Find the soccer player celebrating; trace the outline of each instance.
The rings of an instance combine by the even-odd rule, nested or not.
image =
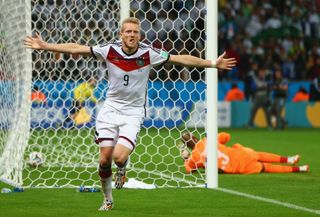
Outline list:
[[[108,70],[108,85],[107,98],[97,117],[96,124],[96,137],[95,142],[100,146],[99,173],[103,194],[104,192],[104,202],[99,210],[109,210],[113,208],[112,185],[112,171],[111,166],[113,160],[117,166],[117,170],[115,174],[115,188],[121,189],[125,181],[126,172],[125,167],[128,158],[136,146],[136,141],[145,113],[147,85],[150,70],[152,66],[163,64],[167,62],[174,64],[190,67],[198,67],[207,68],[214,67],[220,69],[229,70],[236,65],[236,60],[233,58],[224,58],[226,54],[225,52],[214,61],[203,59],[189,55],[172,55],[161,49],[157,49],[140,42],[140,23],[138,19],[134,18],[128,18],[123,21],[120,31],[120,40],[111,42],[104,45],[99,45],[91,47],[73,43],[53,44],[45,42],[37,33],[35,37],[26,37],[24,41],[25,47],[37,50],[45,50],[55,52],[75,54],[79,54],[83,56],[91,56],[107,64]]]
[[[257,152],[251,148],[245,147],[238,143],[230,147],[225,145],[230,139],[230,134],[223,132],[218,134],[218,169],[220,173],[237,174],[255,174],[263,172],[272,173],[309,172],[309,165],[297,166],[291,166],[293,164],[297,164],[301,156],[297,155],[286,157],[271,153],[263,152]],[[183,133],[181,140],[185,143],[180,146],[181,156],[185,159],[184,165],[187,173],[193,172],[200,168],[205,168],[205,161],[206,157],[205,153],[206,149],[206,138],[199,140],[189,132]],[[270,164],[272,163],[280,163],[291,164],[291,165],[282,165]],[[187,149],[187,147],[192,149],[191,155]]]

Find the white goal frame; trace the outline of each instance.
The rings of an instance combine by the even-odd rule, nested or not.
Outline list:
[[[217,161],[218,157],[217,152],[217,146],[218,120],[218,97],[217,99],[218,91],[218,80],[217,69],[209,68],[208,67],[206,75],[207,90],[206,94],[207,106],[207,115],[206,119],[207,133],[207,150],[206,181],[208,188],[218,188],[218,168]],[[217,35],[218,25],[218,4],[217,0],[206,0],[207,15],[206,20],[207,45],[206,50],[206,58],[213,60],[217,59],[218,43]],[[212,39],[214,40],[207,40]]]

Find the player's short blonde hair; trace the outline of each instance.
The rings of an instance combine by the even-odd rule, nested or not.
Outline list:
[[[139,19],[132,17],[128,17],[130,18],[126,18],[126,19],[122,21],[120,31],[123,32],[124,28],[124,24],[129,23],[137,24],[139,27],[140,29],[140,23]]]

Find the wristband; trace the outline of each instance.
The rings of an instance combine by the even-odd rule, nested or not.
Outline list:
[[[216,68],[216,61],[212,60],[211,61],[211,68]]]

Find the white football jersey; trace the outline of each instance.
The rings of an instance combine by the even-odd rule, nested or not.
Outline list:
[[[103,110],[112,110],[122,114],[141,117],[145,117],[145,108],[147,101],[147,88],[150,70],[152,66],[158,65],[166,62],[169,58],[169,54],[165,51],[160,49],[156,49],[150,46],[140,42],[139,47],[135,53],[128,55],[122,49],[122,41],[115,41],[107,44],[91,47],[91,51],[94,57],[102,61],[106,62],[108,70],[108,85],[107,96]],[[98,115],[98,119],[103,119],[103,114]]]

